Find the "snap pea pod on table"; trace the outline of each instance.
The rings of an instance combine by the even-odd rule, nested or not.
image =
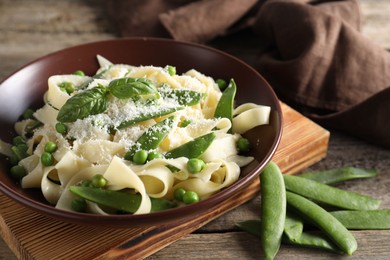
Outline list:
[[[332,240],[338,247],[349,255],[351,255],[357,248],[357,242],[353,235],[344,227],[344,225],[324,209],[313,202],[297,194],[292,193],[287,191],[286,196],[288,207],[294,210],[298,214],[315,225],[326,234],[328,238]]]
[[[273,259],[278,251],[281,243],[283,231],[285,223],[286,211],[286,192],[282,174],[279,168],[275,163],[271,161],[266,166],[262,173],[260,174],[261,196],[261,203],[262,207],[261,214],[261,219],[262,219],[260,228],[261,244],[266,259]]]
[[[320,171],[316,171],[304,172],[298,176],[309,179],[326,184],[332,184],[349,180],[361,178],[368,178],[377,176],[378,172],[374,169],[367,169],[352,167],[342,167],[344,168],[326,170]]]
[[[317,232],[305,232],[301,231],[300,234],[296,233],[293,238],[288,236],[286,233],[286,223],[284,231],[282,238],[282,243],[300,246],[327,250],[338,253],[341,253],[340,249],[331,241],[328,238]],[[236,226],[242,230],[259,238],[261,237],[260,235],[261,219],[253,219],[236,223]]]
[[[377,209],[380,204],[380,200],[364,195],[340,189],[333,187],[308,179],[303,178],[298,176],[284,175],[284,180],[287,191],[288,190],[319,202],[345,209],[368,210]]]
[[[366,230],[371,230],[390,229],[390,209],[384,210],[343,210],[330,212],[333,216],[341,222],[347,229]]]
[[[299,238],[303,231],[304,224],[302,219],[294,214],[293,214],[290,212],[286,212],[286,217],[284,227],[284,234],[290,239],[295,239]]]

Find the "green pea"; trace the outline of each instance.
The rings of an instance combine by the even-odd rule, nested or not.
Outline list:
[[[101,174],[97,174],[92,177],[91,184],[92,186],[98,188],[102,188],[106,186],[107,185],[107,181]]]
[[[52,154],[48,152],[43,152],[41,156],[41,163],[45,166],[52,166],[54,162],[54,158]]]
[[[176,67],[168,65],[167,68],[167,70],[171,77],[172,76],[176,75]]]
[[[186,191],[183,195],[183,202],[186,204],[192,204],[198,202],[199,202],[200,199],[198,194],[196,192],[192,191]]]
[[[163,155],[162,154],[155,151],[153,151],[149,153],[147,159],[147,161],[150,161],[156,159],[163,158]]]
[[[33,119],[34,117],[33,115],[35,111],[29,108],[27,109],[26,109],[22,116],[23,119]]]
[[[279,168],[275,163],[271,161],[267,165],[264,170],[260,175],[261,191],[261,204],[262,208],[261,213],[261,227],[260,231],[261,237],[261,245],[266,259],[273,259],[279,250],[284,229],[286,214],[286,192],[282,174]]]
[[[133,162],[137,164],[140,164],[141,165],[146,163],[148,156],[148,152],[145,150],[140,150],[136,152],[135,153],[133,157]]]
[[[57,144],[51,141],[47,142],[45,145],[45,149],[44,147],[45,152],[52,153],[56,151],[58,147],[57,148]]]
[[[250,143],[248,139],[246,138],[240,137],[237,141],[237,148],[240,154],[241,153],[247,153],[250,149]]]
[[[16,165],[14,166],[10,169],[11,175],[14,179],[19,180],[20,180],[25,176],[27,175],[27,171],[26,170],[23,166],[19,165]]]
[[[72,200],[71,205],[71,209],[77,212],[85,212],[87,208],[87,203],[85,199],[81,198],[74,198],[76,199]]]
[[[204,161],[200,159],[194,158],[192,158],[188,160],[187,164],[187,168],[189,172],[194,173],[198,173],[202,171],[204,169],[205,165]]]
[[[60,89],[63,91],[64,91],[69,94],[73,93],[75,90],[75,86],[70,82],[63,82],[59,84]]]
[[[183,188],[177,188],[176,190],[175,188],[174,194],[174,198],[178,201],[183,201],[183,197],[186,192],[187,191]]]
[[[226,89],[227,85],[226,81],[222,79],[218,79],[214,82],[216,82],[220,90],[222,91]]]
[[[85,76],[85,73],[81,70],[77,70],[73,72],[74,75],[83,76]]]
[[[66,134],[68,130],[66,125],[64,123],[58,122],[57,124],[56,122],[55,128],[57,132],[63,135],[65,135]]]

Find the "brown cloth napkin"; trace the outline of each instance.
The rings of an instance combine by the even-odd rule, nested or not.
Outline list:
[[[282,100],[297,107],[300,111],[325,127],[337,129],[375,144],[390,148],[390,53],[366,39],[360,32],[361,20],[358,0],[322,1],[294,0],[270,0],[266,1],[244,0],[203,0],[199,1],[179,0],[150,0],[138,1],[106,0],[109,12],[116,22],[121,36],[152,36],[169,37],[179,40],[206,43],[215,38],[233,34],[243,28],[252,28],[253,32],[262,42],[258,49],[258,56],[253,66],[267,79]]]

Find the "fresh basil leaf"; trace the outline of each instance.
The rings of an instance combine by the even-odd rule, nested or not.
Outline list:
[[[99,114],[104,112],[107,108],[107,89],[101,86],[99,86],[94,88],[86,90],[72,97],[63,105],[58,114],[57,119],[59,122],[66,123],[74,122],[78,119],[82,119],[91,115]]]
[[[142,96],[146,96],[149,98],[158,98],[159,96],[157,90],[152,81],[145,78],[119,78],[111,81],[108,87],[111,94],[120,99],[126,99],[134,97]]]

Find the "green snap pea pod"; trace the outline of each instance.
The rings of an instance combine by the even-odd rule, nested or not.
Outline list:
[[[296,239],[300,237],[303,231],[303,221],[301,218],[290,212],[286,212],[286,217],[284,227],[284,234],[291,240]]]
[[[286,193],[287,205],[293,209],[298,214],[311,222],[324,232],[338,247],[349,255],[351,255],[357,248],[357,244],[356,240],[352,234],[344,227],[344,225],[324,209],[313,202],[297,194],[292,193],[287,191]]]
[[[145,150],[147,151],[156,149],[167,135],[168,135],[172,128],[174,120],[174,116],[170,117],[157,123],[151,127],[147,129],[147,131],[140,136],[136,142],[136,145],[133,146],[125,156],[125,159],[131,159],[137,150]]]
[[[212,132],[199,137],[198,137],[193,140],[183,144],[180,146],[166,153],[165,156],[166,158],[170,159],[182,157],[186,157],[190,159],[193,158],[197,158],[203,154],[211,144],[217,135],[213,132]]]
[[[161,110],[150,112],[146,112],[144,113],[140,116],[130,120],[125,121],[119,124],[116,128],[118,129],[122,129],[135,124],[141,122],[151,119],[156,118],[174,113],[175,112],[184,108],[182,107],[174,107],[172,108],[162,108]]]
[[[133,194],[121,191],[116,191],[98,188],[92,187],[85,187],[73,185],[69,188],[71,192],[89,201],[94,202],[101,205],[109,207],[126,212],[133,213],[138,209],[142,198],[140,194]],[[151,202],[152,206],[151,210],[152,212],[164,210],[176,207],[177,203],[164,199],[151,198]]]
[[[192,106],[198,104],[205,96],[205,94],[200,92],[188,90],[176,89],[172,89],[174,90],[171,90],[166,94],[163,93],[164,96],[177,100],[178,104],[182,106]]]
[[[340,189],[333,187],[308,179],[303,178],[298,176],[284,175],[284,179],[285,185],[287,190],[301,195],[303,196],[328,205],[334,206],[345,209],[368,210],[377,209],[380,204],[380,200],[375,199],[369,196],[364,195]]]
[[[330,212],[333,216],[341,222],[347,229],[364,230],[373,230],[390,229],[390,210],[370,210],[364,211],[360,210],[354,211],[356,210],[343,210]]]
[[[216,108],[214,115],[215,119],[216,118],[222,117],[227,118],[232,122],[233,115],[234,101],[236,93],[236,85],[235,80],[231,79],[228,86],[224,91],[221,96]]]
[[[264,170],[260,175],[261,195],[261,208],[262,206],[261,214],[261,245],[266,259],[273,259],[277,253],[280,246],[284,228],[286,215],[286,192],[282,174],[279,168],[275,163],[271,161],[267,165]]]
[[[367,169],[351,167],[342,167],[344,168],[335,169],[320,171],[312,171],[303,173],[298,176],[302,177],[326,184],[332,184],[342,182],[348,180],[362,178],[368,178],[377,176],[378,172],[374,169]]]
[[[300,236],[293,239],[289,238],[287,235],[283,236],[282,242],[288,244],[306,247],[312,248],[323,249],[338,253],[341,253],[341,250],[331,241],[326,237],[319,233],[303,232],[302,232]]]

